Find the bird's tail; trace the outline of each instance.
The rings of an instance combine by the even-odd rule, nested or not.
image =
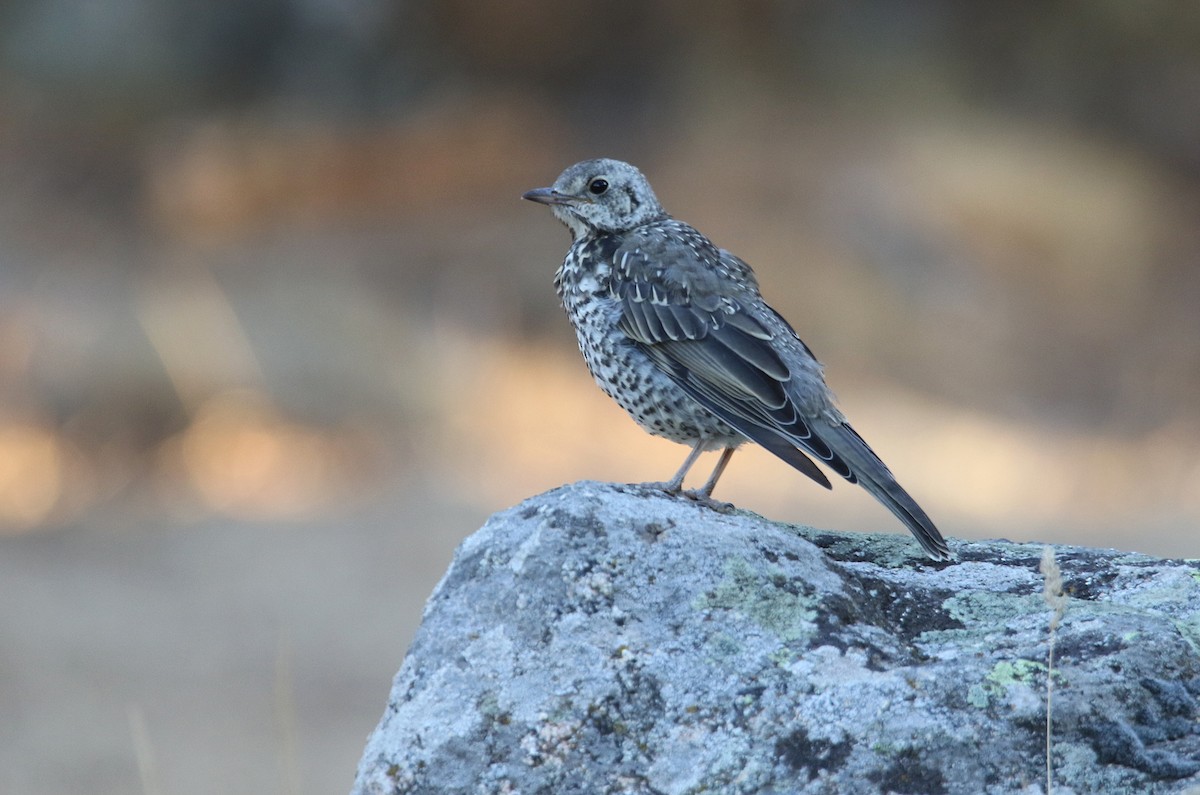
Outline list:
[[[852,482],[857,482],[907,526],[930,557],[940,561],[951,560],[953,556],[946,542],[929,517],[910,495],[901,487],[885,464],[848,423],[819,422],[814,424],[813,431],[845,466],[838,468],[836,460],[827,462]]]

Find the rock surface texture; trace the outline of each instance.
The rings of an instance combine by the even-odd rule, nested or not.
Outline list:
[[[952,543],[957,562],[930,564],[909,536],[824,532],[770,522],[746,511],[724,514],[641,488],[585,482],[557,489],[496,515],[464,542],[426,606],[423,621],[394,684],[386,712],[364,751],[354,793],[903,793],[907,794],[1043,792],[1045,779],[1046,665],[1051,611],[1042,597],[1041,546],[1002,542]],[[1184,793],[1200,785],[1200,563],[1085,548],[1056,547],[1068,601],[1055,646],[1052,747],[1056,793]]]

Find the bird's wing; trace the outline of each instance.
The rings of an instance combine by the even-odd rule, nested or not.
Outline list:
[[[788,324],[761,301],[756,289],[716,291],[710,272],[703,272],[699,261],[672,268],[670,263],[652,262],[638,250],[639,261],[621,258],[622,275],[617,292],[621,305],[620,329],[692,398],[733,427],[828,489],[831,482],[803,452],[813,455],[851,483],[859,483],[906,524],[931,557],[942,561],[951,558],[948,547],[932,522],[860,436],[835,411],[803,406],[805,392],[810,389],[824,390],[814,358],[812,371],[794,374],[779,352],[784,343],[780,335],[798,338]],[[802,342],[792,348],[796,356],[812,356]],[[749,308],[753,303],[765,308],[761,319]]]
[[[627,270],[618,290],[622,313],[619,328],[690,396],[721,419],[825,487],[832,487],[828,479],[801,450],[817,456],[844,477],[853,477],[849,469],[812,431],[788,392],[793,373],[772,344],[774,333],[733,297],[698,292],[685,284],[669,282],[660,267],[631,267],[628,256],[622,260]]]

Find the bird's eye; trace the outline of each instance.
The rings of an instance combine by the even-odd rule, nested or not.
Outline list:
[[[601,178],[596,178],[591,181],[588,186],[588,191],[594,195],[600,195],[606,192],[610,184],[605,180]]]

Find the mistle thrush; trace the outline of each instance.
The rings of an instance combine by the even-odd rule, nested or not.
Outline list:
[[[884,463],[845,420],[824,380],[822,366],[783,317],[764,302],[754,273],[746,262],[718,247],[696,229],[667,215],[642,172],[629,164],[607,158],[581,162],[564,170],[552,187],[530,190],[523,198],[550,206],[555,216],[569,228],[574,240],[554,281],[590,372],[602,390],[622,406],[645,431],[693,448],[671,481],[656,485],[672,493],[680,493],[685,476],[702,451],[723,449],[714,471],[701,489],[683,494],[706,503],[737,446],[751,439],[828,489],[832,484],[808,456],[812,456],[850,482],[859,484],[907,525],[931,559],[950,560],[950,549],[928,516],[899,484]]]

